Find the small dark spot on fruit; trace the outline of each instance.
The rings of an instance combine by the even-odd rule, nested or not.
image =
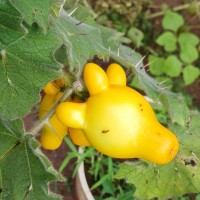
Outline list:
[[[142,107],[142,104],[139,104],[140,107]]]
[[[145,184],[148,184],[148,180],[145,180]]]
[[[191,158],[186,159],[184,160],[185,166],[189,165],[193,167],[197,166],[196,165],[196,162]]]
[[[192,177],[196,176],[194,175],[196,174],[192,174]]]
[[[108,133],[110,131],[108,130],[102,130],[102,133]]]
[[[144,67],[140,67],[140,70],[144,69],[142,68]]]
[[[143,109],[140,110],[143,111]]]

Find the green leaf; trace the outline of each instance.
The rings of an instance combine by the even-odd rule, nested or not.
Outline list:
[[[165,51],[170,52],[172,52],[176,50],[176,41],[177,41],[176,37],[173,33],[169,32],[165,32],[159,36],[156,41],[157,45],[158,43],[159,45],[164,47]]]
[[[165,59],[163,58],[158,57],[153,55],[149,55],[148,57],[148,61],[151,74],[158,76],[159,75],[163,74],[163,70],[164,64]]]
[[[183,78],[186,86],[187,85],[188,85],[192,83],[198,78],[200,74],[200,70],[196,67],[192,65],[190,65],[186,66],[183,70]]]
[[[1,52],[2,60],[0,60],[0,86],[0,117],[12,119],[18,117],[24,116],[39,99],[39,95],[40,89],[44,87],[46,83],[54,79],[59,76],[59,72],[60,68],[57,63],[53,59],[53,53],[55,49],[61,42],[56,38],[54,34],[49,31],[45,36],[38,28],[34,28],[36,29],[31,30],[28,34],[23,36],[16,41],[12,43],[12,42],[5,48]]]
[[[53,170],[49,168],[50,164],[40,151],[35,149],[38,145],[33,139],[30,135],[25,137],[24,136],[22,122],[19,120],[10,122],[8,121],[0,121],[0,183],[0,187],[1,191],[0,195],[0,199],[8,200],[13,199],[19,200],[22,199],[38,199],[36,200],[50,199],[55,200],[60,198],[54,195],[50,195],[48,188],[48,183],[51,181],[61,179]]]
[[[95,55],[101,58],[105,58],[106,55],[108,55],[107,50],[104,48],[103,43],[99,29],[93,24],[95,26],[93,26],[89,24],[83,23],[68,15],[67,11],[62,10],[60,15],[58,18],[52,17],[51,16],[51,21],[56,33],[58,34],[58,37],[61,37],[67,49],[67,54],[69,66],[71,70],[75,70],[75,68],[77,72],[78,70],[83,68],[86,62],[94,57]]]
[[[19,11],[22,16],[24,21],[30,26],[35,22],[41,27],[44,32],[47,32],[48,26],[48,18],[51,11],[51,4],[55,1],[51,0],[47,0],[43,1],[39,0],[31,0],[27,1],[17,0],[10,0],[10,1],[15,8]]]
[[[176,56],[172,55],[168,56],[164,63],[164,71],[168,76],[173,77],[178,77],[180,74],[182,70],[182,64]]]
[[[188,44],[194,46],[198,45],[199,41],[199,39],[196,35],[191,33],[184,32],[180,34],[178,38],[179,45],[181,46],[188,45]]]
[[[171,126],[172,131],[177,135],[179,142],[179,149],[178,156],[171,162],[165,165],[155,165],[154,163],[146,162],[141,160],[137,162],[128,162],[120,165],[120,168],[116,176],[116,178],[120,179],[125,178],[127,182],[135,185],[136,191],[134,195],[140,199],[151,199],[155,197],[162,200],[167,199],[171,197],[179,196],[188,193],[196,193],[200,192],[199,184],[200,180],[200,149],[199,145],[200,139],[200,131],[199,133],[200,126],[199,122],[200,118],[200,114],[196,113],[191,116],[191,121],[188,122],[187,126],[181,127],[175,124]]]
[[[182,16],[182,15],[179,14],[175,12],[169,11],[167,12],[166,12],[162,21],[162,25],[164,29],[169,30],[175,31],[175,32],[184,24],[184,20]]]
[[[144,37],[144,35],[142,31],[134,27],[131,27],[128,31],[127,35],[131,40],[136,47],[140,47],[142,43],[142,41]]]
[[[11,43],[15,41],[19,38],[25,34],[25,30],[20,25],[21,21],[20,14],[11,6],[9,2],[5,0],[1,0],[0,3],[0,51],[6,46]]]
[[[199,58],[199,54],[197,48],[190,44],[183,44],[185,45],[181,45],[180,57],[184,62],[189,64],[195,61]]]

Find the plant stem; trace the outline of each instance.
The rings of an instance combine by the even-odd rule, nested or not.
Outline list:
[[[65,101],[68,97],[69,98],[73,91],[73,88],[68,87],[65,91],[63,95],[60,100],[57,101],[53,106],[49,112],[48,110],[48,113],[31,128],[28,132],[32,134],[32,135],[36,135],[43,127],[48,121],[48,120],[54,113],[57,107],[60,103]]]
[[[189,6],[192,4],[187,3],[186,4],[175,6],[177,7],[172,8],[173,11],[178,11],[183,10],[189,8]],[[163,15],[165,14],[165,11],[160,11],[153,14],[149,14],[151,15],[147,16],[148,19],[152,19]],[[196,6],[200,6],[200,2],[197,2]]]

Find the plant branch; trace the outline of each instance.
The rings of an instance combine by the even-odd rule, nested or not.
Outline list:
[[[187,3],[186,4],[180,5],[177,6],[172,8],[173,11],[179,11],[189,8],[191,4]],[[147,17],[148,19],[152,19],[163,15],[165,14],[165,9],[164,11],[160,11],[153,14],[148,15]],[[196,6],[200,6],[200,2],[197,2]]]
[[[35,124],[32,129],[31,128],[28,132],[32,134],[32,135],[36,135],[43,127],[47,122],[49,119],[54,113],[58,105],[63,102],[70,97],[73,91],[73,88],[67,87],[67,88],[64,93],[62,97],[54,104],[50,111],[48,111],[48,113],[44,116],[46,117],[44,117]]]

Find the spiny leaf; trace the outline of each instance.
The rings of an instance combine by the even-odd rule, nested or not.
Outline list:
[[[200,185],[200,165],[199,161],[200,155],[199,141],[200,135],[199,130],[200,126],[199,122],[200,118],[200,113],[195,113],[197,114],[192,115],[191,121],[188,122],[187,126],[181,127],[175,124],[171,126],[171,130],[178,136],[180,146],[179,150],[178,155],[173,161],[168,164],[164,165],[155,165],[155,164],[143,161],[128,163],[121,164],[118,172],[116,176],[118,179],[125,178],[128,183],[132,183],[136,186],[136,190],[135,195],[140,199],[151,199],[155,197],[159,199],[166,199],[188,193],[195,193],[200,192],[199,183]]]
[[[39,200],[48,199],[61,199],[57,196],[53,195],[49,195],[48,187],[48,183],[53,180],[60,179],[60,177],[52,170],[48,168],[47,164],[49,164],[44,156],[40,153],[36,153],[35,147],[38,146],[32,137],[28,136],[24,137],[23,128],[21,121],[17,120],[18,121],[7,122],[9,121],[0,121],[0,144],[1,148],[0,161],[0,189],[1,187],[0,199],[8,200],[13,199],[28,199],[32,200],[35,199]]]
[[[25,30],[20,26],[21,21],[21,17],[19,13],[12,7],[8,1],[4,0],[0,0],[0,51],[6,46],[15,41],[19,38],[25,34]]]
[[[23,116],[29,111],[33,104],[37,102],[39,97],[39,92],[44,85],[49,81],[54,79],[58,76],[58,72],[60,68],[53,60],[53,53],[55,49],[59,44],[59,41],[52,32],[49,31],[45,36],[39,29],[35,28],[25,35],[9,45],[5,49],[1,50],[2,59],[0,63],[0,86],[0,117],[12,119],[18,117]]]
[[[99,29],[95,26],[92,26],[88,24],[84,23],[83,23],[68,15],[67,11],[62,10],[60,16],[57,18],[51,17],[51,21],[55,30],[59,37],[61,37],[67,49],[67,54],[69,66],[71,70],[81,70],[86,62],[91,59],[96,55],[101,58],[105,58],[107,51],[104,47],[103,44]]]
[[[47,0],[43,1],[39,0],[31,0],[27,1],[17,0],[10,0],[10,1],[15,8],[19,11],[22,16],[24,21],[30,26],[35,22],[41,27],[44,32],[47,32],[48,26],[48,19],[51,9],[51,4],[55,1],[51,0]]]

